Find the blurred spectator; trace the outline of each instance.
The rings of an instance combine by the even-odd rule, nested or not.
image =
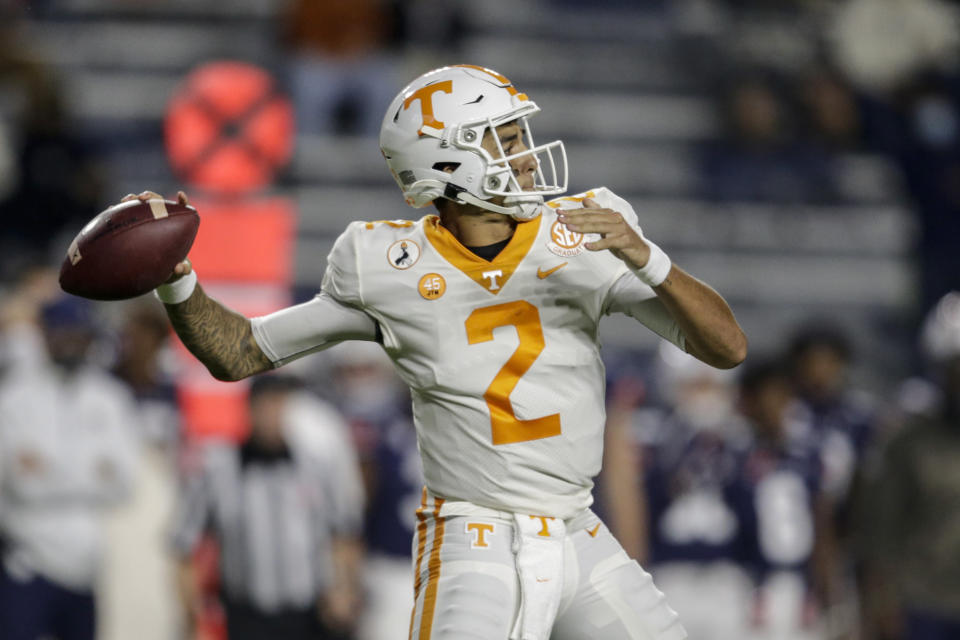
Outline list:
[[[960,293],[952,292],[940,301],[927,317],[922,332],[922,346],[930,364],[933,378],[942,392],[941,402],[935,415],[914,415],[889,441],[883,449],[882,463],[871,486],[871,508],[864,528],[870,533],[862,538],[870,553],[865,637],[886,640],[950,640],[960,637]]]
[[[789,351],[790,371],[798,398],[809,413],[808,417],[816,439],[820,443],[824,468],[823,487],[838,511],[837,516],[842,517],[863,456],[871,444],[876,431],[876,414],[874,403],[866,393],[853,390],[849,385],[849,376],[853,355],[850,339],[841,328],[831,323],[819,322],[805,325],[796,331],[790,340]]]
[[[392,99],[398,76],[396,58],[390,51],[392,37],[398,25],[392,4],[384,0],[292,0],[286,14],[286,41],[291,50],[291,88],[296,110],[298,130],[302,133],[315,134],[348,133],[370,135],[378,134],[383,114]]]
[[[59,231],[68,228],[75,232],[97,212],[101,193],[101,175],[90,150],[72,131],[60,86],[53,72],[29,53],[29,49],[10,25],[0,25],[0,92],[15,95],[12,114],[0,113],[0,119],[6,115],[14,132],[13,151],[16,167],[16,182],[0,200],[0,216],[5,222],[0,235],[0,246],[25,250],[44,251]],[[5,266],[6,254],[0,264],[0,274]]]
[[[16,273],[9,288],[3,291],[0,307],[0,377],[10,370],[22,367],[35,366],[45,362],[48,357],[42,338],[40,312],[43,306],[61,295],[55,270],[30,255],[22,255],[23,264],[15,268]]]
[[[820,67],[807,74],[800,82],[801,101],[804,108],[805,132],[810,142],[823,150],[840,152],[854,150],[861,146],[862,134],[859,106],[856,95],[840,75],[826,68]]]
[[[332,360],[332,383],[338,405],[350,423],[359,446],[360,460],[368,496],[364,533],[367,554],[364,565],[365,606],[359,622],[357,635],[360,640],[383,640],[400,636],[408,623],[413,605],[413,593],[410,588],[411,548],[416,523],[415,512],[420,502],[424,482],[410,406],[409,392],[396,375],[392,365],[379,344],[360,342],[335,347],[327,353]]]
[[[813,436],[819,447],[822,470],[821,486],[833,524],[822,533],[821,548],[830,547],[830,551],[821,555],[820,559],[829,559],[829,564],[819,568],[818,572],[827,583],[830,623],[834,631],[852,633],[856,624],[855,603],[856,581],[860,573],[855,561],[861,556],[854,547],[854,516],[866,457],[872,446],[878,430],[878,416],[874,401],[864,392],[850,388],[849,374],[853,358],[853,349],[850,339],[840,327],[826,320],[804,325],[793,334],[789,347],[789,364],[795,390],[807,413]]]
[[[206,530],[219,543],[221,596],[230,640],[319,639],[348,637],[359,607],[360,531],[363,508],[363,492],[355,455],[340,414],[302,390],[294,379],[274,374],[255,378],[250,391],[250,433],[239,446],[216,442],[205,449],[200,466],[188,475],[175,521],[174,545],[180,560],[181,595],[189,623],[197,624],[203,605],[198,577],[190,558]]]
[[[128,385],[134,394],[140,416],[138,423],[144,430],[143,437],[153,445],[171,454],[175,453],[179,443],[180,431],[180,418],[176,401],[176,391],[166,349],[171,332],[168,319],[161,306],[151,297],[139,298],[127,304],[123,314],[123,323],[120,328],[117,360],[113,369],[114,374]]]
[[[702,159],[704,197],[719,201],[755,201],[781,203],[824,202],[837,199],[836,187],[830,175],[829,160],[820,150],[796,142],[796,123],[784,92],[773,79],[761,74],[755,77],[738,78],[729,87],[723,99],[727,130],[726,138],[707,146]]]
[[[0,571],[0,626],[5,640],[30,640],[51,636],[60,640],[93,639],[95,632],[95,589],[105,545],[101,519],[105,508],[121,502],[129,492],[137,462],[134,412],[129,392],[103,372],[86,364],[86,355],[96,332],[90,304],[84,299],[62,296],[44,306],[41,317],[48,361],[34,367],[17,367],[7,372],[0,382],[0,544],[3,556]]]
[[[607,440],[615,448],[608,452],[602,477],[605,485],[622,484],[609,508],[618,515],[610,521],[620,528],[624,513],[638,512],[632,502],[640,502],[639,516],[647,515],[649,526],[644,522],[615,534],[637,536],[633,531],[648,530],[649,550],[645,564],[681,619],[691,637],[710,637],[718,640],[743,638],[746,631],[752,591],[751,575],[742,566],[749,555],[744,534],[748,526],[728,492],[737,474],[737,465],[747,444],[745,427],[734,411],[735,393],[730,372],[714,369],[671,347],[659,349],[656,371],[669,408],[662,420],[652,420],[652,413],[633,414],[640,419],[634,426],[644,446],[632,469],[621,471],[619,462],[638,442]],[[623,396],[619,393],[611,406],[607,429],[621,430],[623,412],[616,404]]]
[[[821,544],[830,538],[831,521],[820,488],[822,474],[819,455],[808,424],[795,412],[795,402],[786,368],[777,361],[757,358],[743,371],[740,382],[742,411],[753,431],[753,444],[739,463],[737,478],[730,492],[746,513],[752,513],[747,534],[753,541],[751,564],[756,573],[757,589],[752,616],[753,637],[767,639],[810,639],[823,636],[818,602],[824,599],[824,578],[817,573],[819,568],[830,564],[830,558],[820,559],[832,549]]]

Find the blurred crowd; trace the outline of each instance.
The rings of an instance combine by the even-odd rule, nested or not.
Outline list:
[[[667,346],[654,352],[608,351],[608,451],[596,492],[597,508],[628,551],[650,570],[694,638],[923,640],[960,639],[960,293],[960,192],[960,83],[956,3],[936,0],[687,0],[648,3],[676,25],[692,76],[702,79],[723,120],[720,135],[697,146],[697,197],[712,203],[840,204],[863,195],[837,179],[836,165],[852,153],[873,152],[894,163],[920,230],[913,254],[920,278],[910,326],[902,335],[916,355],[905,380],[879,374],[883,388],[857,389],[853,372],[874,362],[847,328],[826,317],[798,323],[773,351],[752,355],[737,372],[715,372]],[[202,639],[319,638],[382,640],[405,637],[412,603],[410,556],[422,481],[407,394],[377,347],[337,348],[251,384],[242,440],[193,440],[184,435],[169,328],[159,303],[151,298],[100,306],[60,294],[54,268],[69,237],[116,196],[97,157],[105,142],[75,128],[57,70],[34,54],[16,26],[58,6],[49,2],[0,2],[0,320],[0,636],[18,640],[91,638]],[[405,78],[400,55],[455,54],[466,27],[458,4],[425,0],[284,2],[275,34],[282,69],[304,135],[375,135],[385,105]],[[614,12],[632,3],[610,0],[590,5]],[[552,0],[543,6],[578,7],[574,0]]]
[[[851,385],[850,370],[857,358],[852,337],[825,319],[798,326],[778,353],[753,354],[737,372],[714,370],[666,345],[651,359],[624,357],[609,366],[607,447],[597,495],[600,508],[631,554],[646,565],[679,613],[693,638],[953,638],[960,630],[957,553],[960,537],[956,524],[960,483],[949,469],[960,453],[960,424],[956,419],[957,368],[960,363],[960,297],[953,292],[934,307],[918,338],[924,347],[925,376],[904,380],[890,397],[877,397]]]
[[[649,2],[645,9],[670,28],[670,45],[680,51],[684,74],[713,101],[719,131],[696,144],[692,195],[706,202],[835,205],[878,201],[884,195],[870,191],[903,192],[915,214],[918,232],[913,248],[920,279],[914,320],[946,292],[960,287],[960,264],[953,248],[960,237],[957,177],[960,166],[959,9],[948,0],[784,0],[777,2],[682,0],[673,3]],[[408,75],[406,65],[434,59],[459,59],[470,32],[465,9],[435,0],[342,0],[322,2],[276,0],[272,25],[274,58],[265,62],[282,80],[294,104],[300,136],[376,136],[384,107]],[[113,198],[99,155],[119,142],[107,131],[85,132],[75,126],[60,72],[40,57],[17,23],[52,13],[61,2],[7,2],[0,9],[11,18],[0,22],[0,212],[9,223],[0,230],[0,244],[5,248],[0,273],[8,282],[24,250],[47,251],[58,230],[74,229]],[[862,183],[844,167],[862,153],[887,159],[897,170],[884,184]],[[552,6],[569,9],[579,3],[541,0],[546,21]],[[610,0],[598,6],[614,15],[629,4]],[[125,10],[121,0],[103,0],[102,11]],[[140,135],[153,136],[156,130],[144,124]]]

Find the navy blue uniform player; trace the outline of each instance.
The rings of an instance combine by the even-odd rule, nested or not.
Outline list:
[[[773,362],[761,362],[745,371],[741,381],[741,407],[752,428],[753,443],[742,459],[736,481],[731,490],[738,512],[743,513],[752,556],[747,563],[755,575],[758,587],[752,617],[754,632],[760,637],[799,639],[820,637],[822,621],[820,606],[825,601],[825,569],[835,561],[829,556],[832,523],[821,488],[822,470],[820,449],[805,413],[797,410],[797,403],[784,368]]]
[[[734,388],[729,374],[706,367],[691,357],[662,350],[657,364],[658,386],[671,409],[651,428],[650,413],[639,423],[645,432],[642,463],[648,519],[649,559],[653,575],[682,618],[691,637],[708,637],[720,640],[742,638],[745,634],[753,586],[745,565],[752,556],[750,531],[747,522],[752,520],[751,504],[737,498],[738,471],[749,445],[749,432],[742,419],[734,413]]]

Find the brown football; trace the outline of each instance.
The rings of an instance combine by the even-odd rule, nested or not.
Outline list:
[[[170,277],[175,266],[186,257],[195,238],[199,224],[199,217],[194,207],[165,200],[153,199],[145,202],[136,200],[114,205],[99,214],[85,225],[70,245],[60,271],[59,281],[62,289],[71,294],[97,300],[117,300],[135,297],[150,291]]]

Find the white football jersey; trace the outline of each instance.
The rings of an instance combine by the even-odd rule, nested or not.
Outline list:
[[[556,208],[579,208],[585,196],[619,212],[634,225],[637,218],[630,205],[603,187],[584,194],[550,201],[538,218],[518,224],[510,243],[490,262],[461,245],[434,215],[411,221],[356,222],[350,225],[332,248],[322,286],[324,294],[373,318],[379,324],[385,350],[412,391],[414,415],[427,487],[432,494],[507,511],[570,518],[591,504],[592,479],[600,470],[605,419],[604,370],[599,353],[598,326],[601,316],[616,311],[627,313],[682,348],[680,331],[654,293],[609,251],[591,252],[583,244],[592,238],[568,230],[557,221]],[[323,336],[283,351],[284,337],[271,335],[270,322],[255,325],[255,335],[275,363],[308,352],[311,344],[327,344]]]

